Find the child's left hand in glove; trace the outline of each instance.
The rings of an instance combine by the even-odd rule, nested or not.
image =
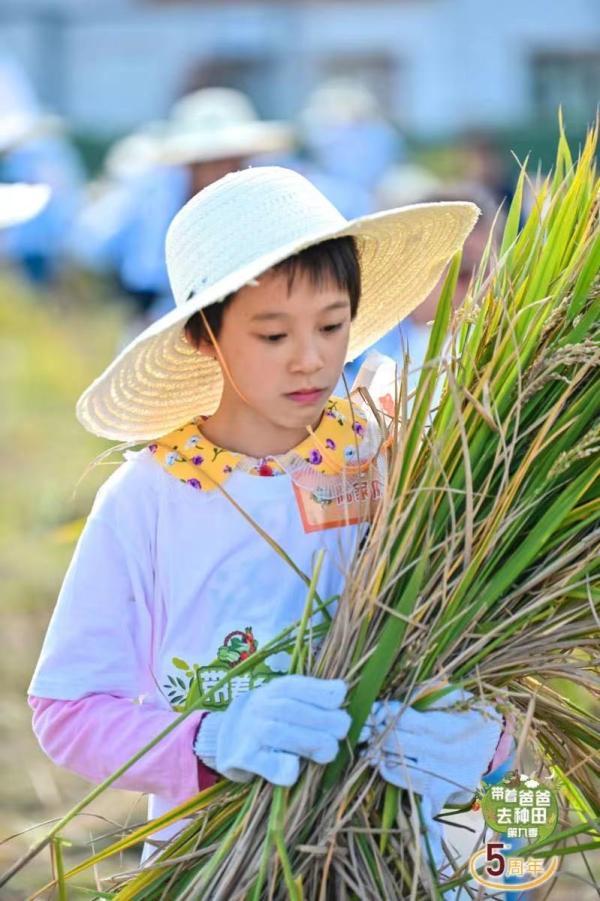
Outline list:
[[[465,803],[475,792],[493,757],[503,729],[503,716],[492,706],[473,705],[474,695],[463,689],[456,689],[433,702],[427,709],[419,711],[396,700],[375,701],[358,741],[367,743],[365,755],[386,781],[400,788],[409,789],[423,797],[422,812],[434,860],[438,868],[442,863],[442,825],[433,819],[451,799],[458,803]]]

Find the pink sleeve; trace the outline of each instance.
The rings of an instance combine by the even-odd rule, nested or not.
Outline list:
[[[514,745],[514,740],[515,718],[513,714],[508,714],[508,716],[503,716],[504,727],[493,757],[484,776],[492,772],[506,761],[512,752]]]
[[[56,700],[29,695],[28,701],[33,711],[33,729],[43,750],[57,764],[75,772],[93,783],[100,783],[126,762],[168,726],[179,715],[171,711],[135,703],[131,699],[105,694],[90,694],[76,700]],[[200,762],[193,750],[194,737],[205,711],[195,711],[113,783],[115,788],[160,794],[172,800],[175,805],[217,782],[218,774]]]

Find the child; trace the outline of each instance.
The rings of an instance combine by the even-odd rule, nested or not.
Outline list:
[[[195,691],[207,692],[233,664],[248,657],[300,617],[316,550],[326,550],[317,590],[324,600],[341,592],[348,565],[368,525],[368,504],[335,500],[367,477],[372,492],[381,477],[379,437],[365,410],[331,394],[344,366],[416,307],[431,290],[473,226],[478,210],[472,203],[436,203],[394,210],[348,222],[304,177],[276,166],[231,173],[194,196],[173,219],[165,245],[169,275],[177,307],[136,338],[78,400],[79,421],[94,434],[147,446],[127,458],[100,489],[64,581],[29,692],[35,733],[49,757],[94,782],[104,779],[172,722]],[[258,774],[276,784],[289,785],[297,778],[301,757],[321,763],[333,760],[349,726],[343,682],[287,674],[289,655],[276,653],[215,698],[220,710],[196,710],[114,783],[117,787],[150,793],[149,815],[154,818],[222,776],[244,780]],[[474,757],[477,777],[486,769],[499,741],[496,723]],[[258,533],[247,515],[283,548],[294,568]]]

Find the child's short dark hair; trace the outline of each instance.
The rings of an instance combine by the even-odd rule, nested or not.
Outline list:
[[[328,279],[332,279],[339,288],[348,292],[350,300],[351,320],[356,316],[361,294],[361,272],[355,240],[351,235],[324,241],[310,246],[274,265],[272,271],[287,274],[288,291],[291,289],[298,270],[308,275],[313,285],[320,286]],[[210,342],[202,316],[198,311],[188,319],[184,327],[185,336],[193,346],[199,347],[201,339]],[[237,292],[233,292],[225,297],[223,301],[212,303],[203,310],[210,327],[218,339],[224,311]]]

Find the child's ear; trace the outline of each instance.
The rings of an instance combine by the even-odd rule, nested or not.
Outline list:
[[[200,338],[197,347],[198,352],[202,354],[210,357],[216,359],[217,357],[215,349],[213,344],[205,338]]]

